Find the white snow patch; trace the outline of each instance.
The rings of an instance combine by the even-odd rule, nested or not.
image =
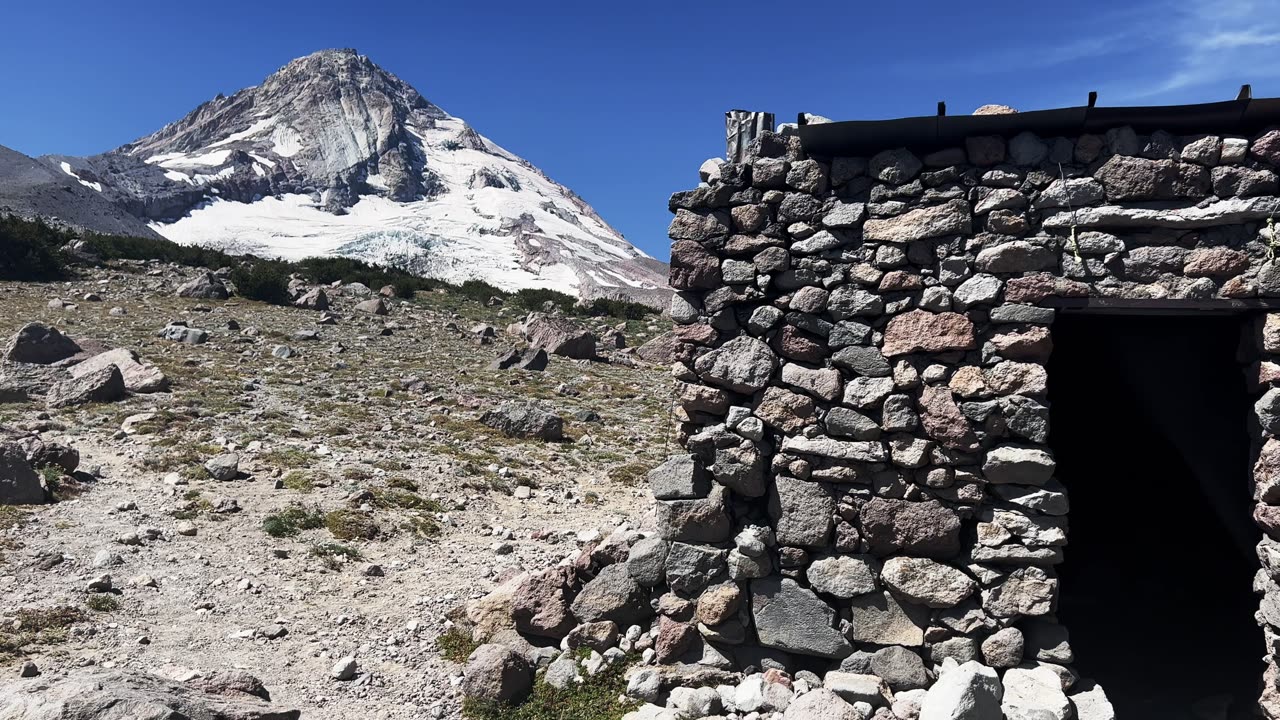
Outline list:
[[[258,134],[262,131],[274,125],[277,120],[273,117],[268,117],[257,121],[245,130],[229,135],[225,138],[209,145],[210,148],[216,147],[252,137]]]
[[[227,167],[213,174],[198,174],[194,175],[195,182],[202,184],[207,184],[215,180],[226,178],[234,174],[235,167]]]
[[[59,164],[63,172],[77,180],[81,184],[98,192],[102,192],[102,187],[100,183],[83,180],[75,173],[69,163],[64,161]]]
[[[168,179],[177,182],[195,183],[194,182],[191,177],[185,173],[173,170],[168,170],[164,172],[164,176]]]
[[[291,259],[328,255],[351,243],[368,244],[360,255],[375,262],[394,262],[403,252],[421,253],[411,240],[429,241],[430,247],[421,258],[428,268],[428,274],[454,282],[480,278],[506,290],[527,287],[549,288],[575,294],[580,283],[573,269],[565,264],[524,267],[512,238],[496,234],[499,219],[485,221],[458,205],[428,201],[400,203],[376,196],[365,196],[344,215],[333,215],[315,206],[309,195],[291,194],[244,204],[215,198],[172,224],[153,223],[151,228],[180,244],[206,246]]]
[[[162,164],[168,161],[184,157],[186,153],[177,152],[173,153],[168,153],[152,156],[145,159],[144,162],[150,164]]]
[[[229,150],[220,150],[183,158],[169,160],[159,163],[163,166],[167,167],[172,165],[189,166],[194,165],[209,166],[211,167],[223,165],[233,151]]]

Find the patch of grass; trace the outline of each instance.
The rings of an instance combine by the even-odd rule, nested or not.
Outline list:
[[[154,417],[135,424],[135,433],[141,435],[157,435],[168,432],[175,425],[188,422],[187,420],[168,410],[161,410],[154,413]],[[163,442],[170,444],[176,443],[176,437],[164,437],[156,440],[153,444],[159,445]],[[124,418],[122,417],[116,425],[122,424]]]
[[[429,515],[416,513],[409,516],[402,525],[402,529],[420,536],[429,538],[438,536],[441,532],[441,528],[438,522],[434,518]]]
[[[320,528],[326,524],[326,516],[317,508],[308,509],[297,505],[293,505],[279,512],[267,516],[262,523],[262,529],[269,535],[277,538],[294,537],[303,530]]]
[[[283,479],[283,484],[285,488],[302,493],[309,493],[313,491],[314,487],[314,482],[312,478],[312,474],[296,470],[288,473]]]
[[[614,467],[608,474],[609,478],[617,482],[630,485],[637,484],[645,480],[648,473],[651,468],[648,464],[635,462]]]
[[[418,485],[410,479],[399,476],[393,476],[386,480],[387,487],[401,489],[411,491],[418,491]]]
[[[185,470],[194,465],[198,468],[205,460],[222,452],[222,447],[213,444],[201,443],[184,444],[179,442],[174,445],[172,450],[166,452],[149,454],[143,461],[143,466],[150,470],[168,472],[180,466]],[[198,475],[203,478],[203,473]]]
[[[212,503],[204,497],[201,491],[192,489],[183,493],[182,498],[185,504],[170,512],[171,517],[180,520],[191,520],[212,509]]]
[[[363,512],[345,509],[332,511],[324,516],[324,525],[334,537],[340,540],[370,540],[376,538],[380,532],[379,526]]]
[[[443,506],[436,500],[425,498],[411,491],[394,488],[384,488],[373,491],[375,506],[385,508],[397,508],[438,512],[443,511]]]
[[[295,447],[285,447],[274,449],[262,454],[261,458],[263,462],[285,469],[293,469],[309,467],[320,459],[313,453]]]
[[[344,479],[353,481],[366,480],[372,477],[372,472],[363,468],[354,467],[344,468],[342,475]]]
[[[119,608],[120,602],[115,596],[108,594],[90,594],[85,602],[87,608],[96,612],[114,612]]]
[[[85,612],[79,608],[68,606],[58,606],[50,608],[22,608],[17,611],[13,623],[4,623],[0,632],[0,654],[19,655],[27,647],[33,645],[53,645],[66,641],[70,626],[85,619]]]
[[[472,652],[482,644],[474,640],[471,634],[456,627],[451,627],[437,638],[436,643],[443,657],[451,662],[458,664],[465,663]]]
[[[54,502],[59,502],[75,498],[87,491],[89,487],[68,475],[59,467],[52,465],[47,465],[39,470]]]
[[[359,550],[339,543],[322,543],[311,547],[310,553],[329,569],[334,570],[340,569],[344,563],[358,560],[363,557]]]
[[[39,469],[40,473],[46,485],[51,491],[57,485],[62,478],[64,474],[61,468],[53,465],[47,465]]]
[[[471,720],[618,720],[628,712],[638,707],[639,703],[632,701],[618,703],[618,698],[625,693],[626,683],[624,676],[629,663],[620,662],[593,676],[584,675],[585,681],[580,684],[573,684],[564,689],[557,689],[540,679],[535,683],[531,696],[522,704],[514,706],[467,699],[463,706],[463,716]]]

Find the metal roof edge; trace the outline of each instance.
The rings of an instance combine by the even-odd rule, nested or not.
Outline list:
[[[1252,134],[1269,126],[1280,124],[1280,98],[1251,99],[1243,89],[1238,99],[1220,102],[1180,105],[1117,107],[1080,106],[1005,114],[952,116],[944,114],[883,120],[837,122],[800,125],[796,130],[806,154],[821,156],[856,156],[899,147],[927,151],[956,146],[968,137],[995,135],[1010,137],[1027,130],[1042,137],[1071,136],[1102,132],[1115,127],[1132,126],[1139,134],[1162,130],[1175,134]]]

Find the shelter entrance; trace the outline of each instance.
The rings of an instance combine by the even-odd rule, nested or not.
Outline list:
[[[1060,313],[1052,329],[1054,348],[1048,368],[1051,411],[1050,440],[1070,502],[1069,542],[1060,574],[1059,620],[1069,628],[1077,671],[1103,685],[1120,718],[1217,719],[1255,717],[1264,651],[1262,635],[1253,618],[1259,604],[1251,589],[1259,532],[1252,521],[1249,476],[1252,455],[1247,426],[1250,398],[1238,353],[1248,320],[1241,315],[1171,316]]]

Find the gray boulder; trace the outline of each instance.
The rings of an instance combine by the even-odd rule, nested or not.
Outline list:
[[[389,314],[390,310],[389,306],[384,299],[379,297],[361,302],[355,305],[354,309],[359,312],[380,316],[384,316]]]
[[[885,560],[882,576],[883,583],[909,601],[933,608],[947,608],[954,607],[974,593],[977,588],[976,582],[959,569],[930,559],[899,556]]]
[[[790,703],[783,716],[785,720],[865,720],[862,713],[830,689],[818,688],[798,697]]]
[[[623,627],[642,623],[654,614],[649,604],[648,593],[632,578],[625,564],[614,564],[603,568],[594,579],[585,584],[571,605],[572,614],[582,622],[592,622],[610,620]]]
[[[924,644],[924,632],[929,620],[929,611],[921,606],[901,604],[891,592],[867,594],[854,599],[851,606],[849,638],[854,641],[879,645],[899,645],[918,648]]]
[[[712,482],[702,465],[692,454],[672,455],[663,463],[649,472],[647,476],[654,498],[660,500],[694,499],[706,497],[711,489]]]
[[[536,315],[524,324],[524,336],[531,346],[544,348],[549,353],[576,359],[590,359],[595,357],[596,338],[590,331],[567,319],[542,315]]]
[[[173,720],[184,718],[191,720],[296,720],[301,717],[300,710],[273,709],[259,681],[249,685],[242,683],[182,683],[140,673],[92,670],[65,676],[45,677],[0,686],[0,717],[27,720]]]
[[[823,678],[823,687],[832,691],[849,703],[865,703],[872,706],[885,705],[891,696],[890,688],[882,678],[869,673],[860,673],[837,671],[830,671]]]
[[[1280,433],[1280,388],[1271,388],[1253,405],[1262,429],[1274,435]]]
[[[158,333],[159,336],[170,341],[188,344],[202,344],[208,341],[208,333],[203,330],[189,327],[185,325],[174,324],[170,324]]]
[[[664,568],[665,580],[672,590],[687,596],[695,595],[707,587],[723,581],[729,572],[725,551],[717,548],[680,542],[671,542],[668,547]]]
[[[769,383],[777,364],[777,358],[773,351],[761,340],[747,336],[740,336],[701,356],[695,363],[695,370],[707,383],[736,392],[750,394],[762,389]]]
[[[668,548],[668,542],[658,538],[646,538],[638,541],[631,547],[626,565],[633,579],[642,586],[651,587],[661,584],[664,578],[664,569]]]
[[[996,668],[1011,668],[1019,665],[1022,661],[1025,643],[1023,634],[1018,628],[1008,627],[1000,630],[988,637],[982,642],[981,649],[984,660],[990,666]]]
[[[542,371],[546,369],[549,359],[546,351],[541,348],[529,348],[521,350],[513,348],[492,361],[488,366],[488,370],[499,370],[516,369],[534,371]]]
[[[45,502],[45,492],[39,476],[28,462],[26,453],[21,446],[10,442],[2,442],[0,446],[0,505],[13,505],[40,504]]]
[[[1051,454],[1044,448],[1009,445],[993,448],[989,451],[983,465],[983,470],[986,480],[991,483],[1042,486],[1053,476],[1056,464]]]
[[[835,610],[811,591],[798,585],[793,579],[772,576],[751,581],[752,611],[755,628],[762,646],[798,654],[837,659],[847,656],[853,648],[840,632],[834,628]]]
[[[898,646],[890,646],[876,651],[871,657],[871,666],[873,673],[883,679],[894,692],[926,687],[930,679],[921,657],[916,653],[906,648]]]
[[[559,416],[530,404],[514,402],[506,402],[496,408],[486,411],[479,420],[484,424],[496,429],[509,437],[536,438],[551,441],[557,441],[563,439],[563,420]]]
[[[316,288],[301,296],[293,303],[296,307],[318,311],[324,311],[329,309],[330,305],[328,297],[322,288]]]
[[[1031,668],[1012,668],[1006,672],[1003,679],[1004,693],[1001,707],[1007,720],[1066,720],[1072,717],[1072,707],[1062,688],[1062,682],[1057,673],[1044,665]]]
[[[878,587],[876,582],[879,566],[878,562],[869,556],[845,555],[820,558],[811,563],[807,569],[807,577],[811,586],[815,591],[841,598],[849,598],[875,591]]]
[[[553,567],[538,573],[530,573],[515,590],[512,600],[512,615],[517,630],[532,635],[555,638],[562,638],[573,629],[577,622],[569,610],[578,583],[574,569],[570,567]]]
[[[470,656],[465,667],[462,688],[465,697],[496,703],[514,703],[526,698],[533,687],[533,671],[527,660],[516,652],[502,645],[486,644],[477,648]]]
[[[113,365],[120,370],[126,389],[131,392],[140,393],[160,392],[168,388],[169,380],[161,370],[153,365],[143,363],[135,352],[125,347],[98,354],[74,366],[69,370],[74,378],[79,378]]]
[[[715,543],[727,540],[732,536],[733,528],[728,511],[728,492],[723,486],[715,486],[705,498],[682,500],[657,500],[655,511],[657,527],[662,538],[669,541],[700,543]]]
[[[214,480],[223,481],[229,481],[235,479],[239,472],[239,456],[234,453],[224,453],[207,460],[204,464],[204,469]]]
[[[602,621],[583,623],[572,628],[565,637],[565,645],[569,651],[575,651],[581,648],[588,648],[602,653],[618,644],[619,634],[619,627],[612,621],[604,620]]]
[[[822,484],[779,476],[771,488],[768,506],[769,512],[774,521],[778,544],[818,548],[825,547],[831,534],[832,518],[835,507],[835,499],[830,490]]]
[[[1068,697],[1074,709],[1076,720],[1117,720],[1115,711],[1102,687],[1090,681],[1081,680],[1073,688],[1073,694]]]
[[[110,402],[123,398],[127,393],[124,379],[119,369],[114,365],[107,365],[101,368],[58,383],[51,387],[46,397],[46,401],[49,407],[54,408],[67,407],[95,402],[100,403]]]
[[[81,347],[56,329],[37,322],[24,325],[10,342],[5,353],[5,359],[11,362],[41,364],[52,364],[73,356],[81,352]]]
[[[211,272],[206,272],[179,286],[176,294],[180,297],[198,299],[215,299],[224,300],[230,298],[230,293],[225,284],[215,275]]]
[[[921,708],[919,720],[1003,720],[1001,704],[1003,689],[995,670],[973,660],[960,665],[945,661],[940,678],[928,690]]]

